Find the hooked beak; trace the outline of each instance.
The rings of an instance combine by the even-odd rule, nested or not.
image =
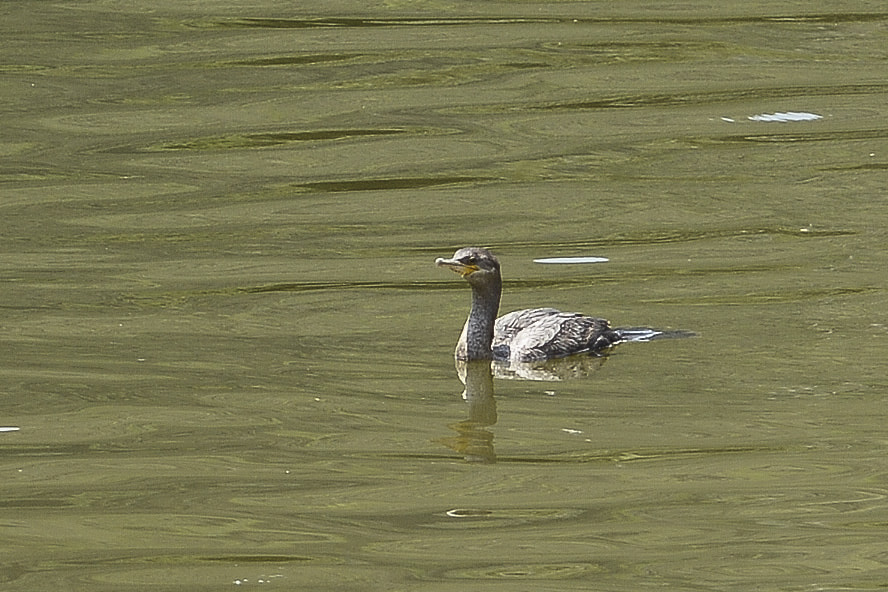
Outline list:
[[[481,269],[476,265],[468,265],[454,259],[437,258],[435,262],[438,267],[446,267],[457,273],[463,277],[465,277]]]

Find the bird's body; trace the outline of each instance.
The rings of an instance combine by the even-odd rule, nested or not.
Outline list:
[[[578,353],[600,351],[617,343],[621,338],[609,325],[608,321],[578,313],[566,313],[550,308],[537,308],[515,311],[505,315],[496,320],[492,349],[495,359],[508,359],[524,362],[563,357]]]
[[[479,360],[488,359],[515,362],[532,362],[587,352],[599,352],[625,339],[620,330],[611,328],[606,320],[575,313],[565,313],[553,308],[538,308],[518,310],[497,318],[502,287],[499,262],[490,251],[476,246],[460,249],[449,259],[437,258],[436,264],[459,273],[471,285],[473,292],[472,308],[457,345],[455,355],[458,360]]]

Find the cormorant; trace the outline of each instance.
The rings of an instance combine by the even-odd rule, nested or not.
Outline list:
[[[456,347],[455,356],[458,360],[491,360],[515,362],[532,362],[587,352],[592,353],[599,352],[625,340],[643,340],[659,333],[653,330],[613,329],[606,320],[575,313],[562,312],[553,308],[538,308],[518,310],[497,318],[502,288],[499,260],[488,250],[478,247],[465,247],[456,251],[451,259],[437,258],[435,265],[448,268],[461,275],[471,286],[473,295],[471,310]]]

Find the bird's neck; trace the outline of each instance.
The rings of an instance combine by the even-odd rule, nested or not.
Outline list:
[[[498,311],[501,293],[501,285],[497,284],[488,286],[473,286],[473,297],[471,311],[463,330],[464,339],[460,341],[465,344],[464,360],[483,360],[492,358],[491,344],[493,339],[495,322]]]

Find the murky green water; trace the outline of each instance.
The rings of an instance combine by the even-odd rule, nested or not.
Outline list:
[[[18,590],[211,590],[258,587],[288,590],[882,590],[888,587],[888,508],[886,226],[888,219],[888,14],[880,3],[709,5],[705,3],[327,3],[316,11],[263,2],[108,2],[21,2],[3,5],[0,161],[0,390],[3,400],[0,435],[0,581]],[[467,402],[451,356],[468,307],[468,289],[432,262],[466,243],[490,246],[501,256],[507,280],[503,309],[547,305],[604,315],[616,324],[695,330],[698,338],[623,345],[584,379],[556,382],[501,380],[470,372]],[[590,255],[610,258],[606,264],[542,266],[533,258]],[[790,111],[821,115],[814,121],[766,124],[748,117]]]

